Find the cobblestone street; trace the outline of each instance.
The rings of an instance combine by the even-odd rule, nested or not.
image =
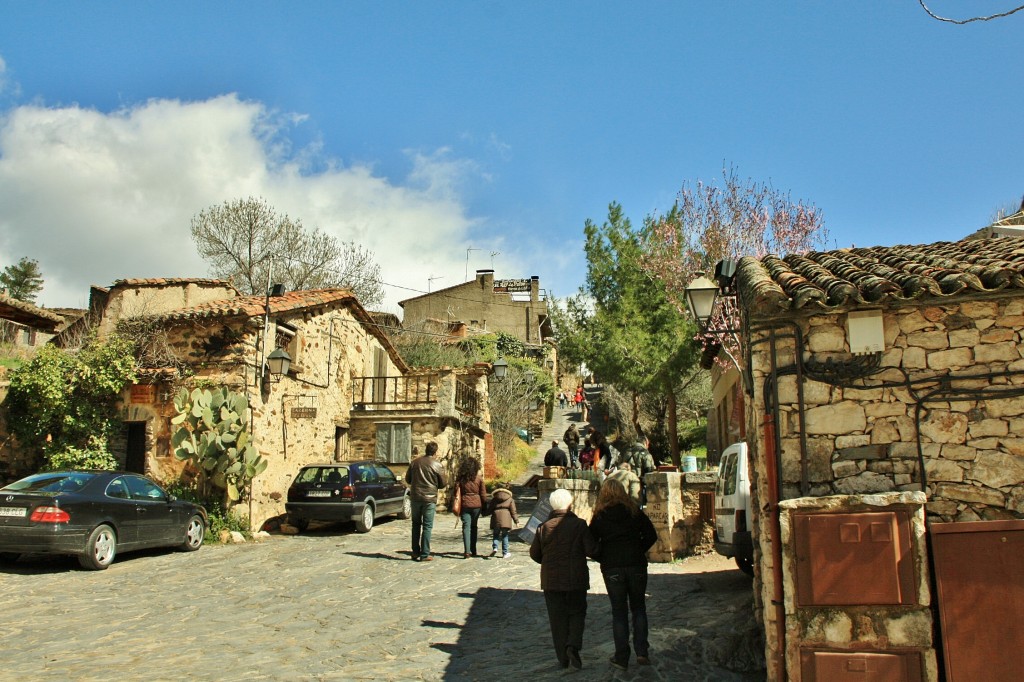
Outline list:
[[[275,536],[263,543],[205,547],[197,553],[145,552],[120,556],[107,571],[80,571],[73,559],[27,558],[0,571],[2,674],[5,679],[286,680],[440,680],[553,679],[563,677],[551,647],[538,567],[529,559],[526,544],[512,543],[513,559],[462,559],[461,535],[451,515],[439,514],[434,534],[435,562],[410,562],[408,521],[382,520],[369,534],[357,534],[346,525],[315,526],[302,536]],[[612,650],[610,611],[597,563],[591,563],[591,591],[580,679],[631,680],[763,680],[763,672],[733,672],[758,669],[757,639],[752,637],[751,582],[730,561],[714,555],[650,566],[649,601],[653,666],[614,671],[607,662]],[[548,444],[565,419],[557,417],[544,433]],[[488,553],[491,539],[483,522],[480,552]]]

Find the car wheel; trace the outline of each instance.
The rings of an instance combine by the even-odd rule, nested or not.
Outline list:
[[[299,532],[303,532],[308,529],[309,523],[309,519],[299,517],[289,516],[288,519],[288,524],[296,528]]]
[[[79,562],[83,568],[90,570],[105,570],[113,560],[116,554],[116,537],[113,529],[107,525],[100,525],[91,532],[85,544],[85,553],[79,556]]]
[[[185,528],[185,538],[180,548],[185,551],[196,551],[202,546],[205,536],[205,525],[201,516],[197,514],[190,518]]]
[[[363,511],[360,517],[356,522],[357,531],[364,533],[369,532],[373,526],[374,522],[374,509],[371,503],[366,503],[364,507]]]
[[[398,514],[398,518],[403,519],[407,519],[411,518],[412,513],[411,500],[409,495],[404,495],[401,511]]]
[[[754,575],[753,559],[749,557],[736,556],[735,559],[737,566],[741,571],[750,576]]]
[[[0,563],[16,563],[20,558],[21,554],[13,552],[0,552]]]

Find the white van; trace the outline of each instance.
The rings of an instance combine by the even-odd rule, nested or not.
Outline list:
[[[716,551],[723,556],[734,558],[738,567],[749,575],[753,575],[753,547],[751,529],[752,520],[750,486],[747,463],[748,451],[746,444],[741,442],[729,446],[721,457],[715,493],[715,520],[714,543]]]

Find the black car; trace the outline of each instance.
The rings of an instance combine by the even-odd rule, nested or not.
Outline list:
[[[286,508],[289,523],[301,531],[307,528],[310,520],[329,521],[354,521],[359,532],[369,532],[377,518],[396,513],[401,520],[411,517],[411,501],[405,484],[385,464],[366,460],[351,462],[302,466],[288,490]]]
[[[35,474],[0,488],[0,558],[8,561],[15,560],[23,553],[76,555],[84,568],[98,570],[107,568],[118,551],[167,546],[195,552],[203,544],[208,515],[203,507],[174,497],[145,477],[127,472],[111,471],[58,471]]]

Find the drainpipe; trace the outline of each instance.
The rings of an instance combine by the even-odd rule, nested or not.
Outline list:
[[[785,614],[782,583],[782,555],[779,504],[781,497],[781,478],[778,460],[779,451],[778,412],[778,378],[776,362],[776,341],[775,328],[770,329],[770,346],[771,376],[773,390],[776,394],[773,406],[765,405],[766,409],[763,419],[763,438],[768,481],[768,490],[769,498],[767,508],[770,517],[769,528],[772,551],[772,572],[773,576],[772,605],[774,609],[778,647],[777,653],[773,662],[776,672],[774,679],[781,682],[787,679],[786,670],[786,651]]]

